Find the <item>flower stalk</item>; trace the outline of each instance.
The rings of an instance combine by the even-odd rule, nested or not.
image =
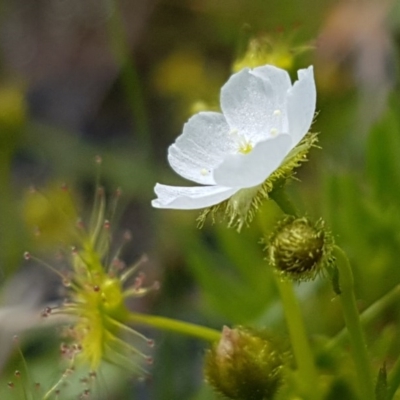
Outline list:
[[[294,205],[289,198],[285,189],[285,180],[279,184],[275,185],[273,190],[269,193],[269,197],[276,203],[285,214],[295,217],[298,217],[298,211]]]
[[[202,340],[211,342],[218,341],[221,336],[221,332],[210,328],[182,321],[171,319],[166,317],[142,314],[130,312],[128,318],[129,322],[137,324],[145,325],[165,331],[169,331],[202,339]]]
[[[372,374],[369,357],[367,351],[367,347],[362,328],[354,294],[354,282],[353,275],[349,261],[343,250],[336,245],[334,249],[337,262],[337,266],[339,271],[339,283],[341,291],[340,299],[342,306],[345,322],[349,333],[349,337],[352,348],[352,354],[358,378],[359,390],[363,400],[375,400],[374,389],[374,380]]]
[[[360,321],[362,326],[369,324],[379,316],[390,306],[394,304],[400,300],[400,285],[396,285],[395,287],[379,299],[360,314]],[[326,351],[330,351],[334,349],[343,343],[348,336],[348,331],[345,326],[329,342],[326,347]]]
[[[303,394],[307,395],[307,398],[314,399],[319,399],[318,378],[318,374],[314,362],[312,353],[305,329],[304,323],[299,304],[294,292],[292,282],[285,279],[281,279],[278,275],[274,274],[277,287],[279,291],[283,306],[292,347],[297,365],[299,374],[299,381],[302,385],[301,390]]]
[[[278,288],[282,302],[284,310],[287,325],[293,350],[299,373],[299,379],[303,386],[303,391],[307,394],[310,399],[319,399],[318,374],[315,366],[314,359],[306,331],[303,318],[299,304],[294,291],[292,282],[282,278],[274,273],[276,284]],[[297,216],[297,210],[286,194],[284,184],[276,187],[271,197],[281,209],[284,212],[295,217]]]

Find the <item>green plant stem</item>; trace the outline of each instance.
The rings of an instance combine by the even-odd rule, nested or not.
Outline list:
[[[271,199],[275,201],[275,202],[280,208],[284,213],[295,217],[298,217],[298,212],[296,208],[287,195],[285,188],[285,184],[284,182],[280,184],[279,184],[271,191],[269,195]]]
[[[363,400],[375,400],[374,380],[372,374],[369,357],[367,351],[367,347],[362,329],[354,293],[354,282],[353,275],[349,261],[346,255],[341,248],[335,246],[334,250],[337,262],[337,266],[339,271],[339,283],[341,291],[340,298],[342,306],[345,322],[348,330],[350,342],[352,347],[352,354],[357,374],[360,392]]]
[[[275,275],[275,281],[279,291],[283,306],[286,320],[293,350],[299,373],[299,380],[303,386],[302,389],[309,399],[318,399],[321,397],[318,383],[318,374],[315,366],[313,354],[308,340],[303,318],[298,301],[293,290],[293,284],[287,280],[283,280],[277,275]],[[298,213],[296,208],[287,195],[285,189],[284,182],[276,186],[270,194],[270,196],[281,209],[285,213],[297,217]]]
[[[313,356],[307,336],[299,304],[293,289],[293,285],[290,281],[282,280],[277,274],[275,279],[280,295],[282,301],[291,342],[298,369],[299,373],[299,380],[303,386],[303,391],[307,398],[320,399],[318,383],[318,375],[315,366]]]
[[[133,116],[137,134],[139,138],[141,151],[150,154],[151,147],[147,115],[143,91],[138,72],[136,66],[132,57],[130,48],[125,30],[118,0],[105,0],[107,6],[112,8],[111,14],[108,20],[108,28],[111,45],[115,58],[121,69],[121,76],[130,108]]]
[[[370,323],[392,304],[400,300],[400,285],[396,285],[394,288],[379,299],[362,312],[360,316],[360,320],[363,327],[364,326]],[[325,349],[329,352],[338,346],[341,345],[348,336],[348,331],[345,326],[337,335],[330,340]]]
[[[128,317],[130,322],[150,326],[162,330],[169,331],[195,337],[206,341],[213,342],[218,341],[221,337],[221,332],[210,328],[194,324],[176,320],[165,317],[130,312]]]

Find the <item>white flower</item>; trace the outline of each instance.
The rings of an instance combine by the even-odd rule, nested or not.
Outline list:
[[[152,201],[152,205],[157,208],[182,209],[200,209],[216,205],[230,198],[244,189],[253,197],[258,188],[278,169],[291,151],[303,138],[309,130],[315,113],[316,92],[312,66],[298,71],[298,80],[292,85],[288,72],[273,66],[268,65],[252,69],[244,69],[233,75],[222,88],[220,98],[222,113],[212,112],[201,112],[193,116],[184,126],[182,135],[168,149],[168,159],[171,166],[180,176],[205,186],[180,187],[157,184],[154,188],[158,198]]]

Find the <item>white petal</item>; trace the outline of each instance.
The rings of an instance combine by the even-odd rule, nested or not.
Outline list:
[[[177,139],[174,144],[169,147],[168,154],[168,159],[171,166],[178,174],[190,180],[203,184],[214,184],[211,171],[222,161],[225,156],[233,151],[238,147],[230,134],[229,127],[223,115],[215,112],[202,112],[195,115],[184,125],[183,132]]]
[[[286,70],[270,65],[266,65],[264,66],[258,67],[249,72],[258,77],[269,82],[272,87],[274,91],[275,95],[281,99],[286,99],[288,90],[292,87],[290,77]]]
[[[156,208],[181,209],[199,209],[208,207],[219,203],[231,197],[238,189],[219,186],[211,186],[183,187],[169,186],[160,184],[156,184],[155,188],[155,192],[159,198],[152,200],[152,206]]]
[[[280,132],[288,132],[287,109],[287,103],[288,91],[292,86],[290,77],[286,70],[270,65],[265,65],[254,69],[250,72],[255,76],[259,77],[270,84],[274,93],[276,108],[271,116],[271,124]]]
[[[240,188],[252,187],[260,184],[266,180],[270,174],[278,168],[287,154],[288,154],[292,147],[292,141],[290,136],[286,134],[280,134],[274,138],[268,139],[257,144],[249,154],[237,154],[228,156],[219,167],[214,170],[214,179],[218,185]]]
[[[293,140],[293,147],[299,142],[309,130],[315,113],[316,101],[316,91],[312,65],[308,68],[297,71],[299,80],[294,83],[293,87],[289,90],[288,99],[288,110],[289,132]]]
[[[245,69],[231,76],[227,83],[221,88],[221,108],[228,123],[232,129],[237,129],[238,133],[250,141],[252,145],[269,137],[269,131],[275,127],[271,125],[271,116],[277,107],[273,90],[270,83],[252,74],[249,69]]]

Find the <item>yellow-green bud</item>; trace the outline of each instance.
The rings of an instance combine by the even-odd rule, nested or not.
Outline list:
[[[279,223],[275,232],[267,243],[268,261],[281,275],[288,277],[296,281],[312,280],[322,271],[324,267],[329,267],[333,260],[331,253],[333,246],[333,240],[331,235],[324,227],[324,222],[320,220],[313,224],[306,218],[287,217]]]
[[[231,329],[225,326],[223,330],[221,340],[207,353],[205,361],[205,373],[208,383],[220,394],[229,399],[236,400],[271,400],[279,388],[282,380],[282,368],[283,362],[281,354],[276,345],[264,332],[253,331],[242,327]]]

